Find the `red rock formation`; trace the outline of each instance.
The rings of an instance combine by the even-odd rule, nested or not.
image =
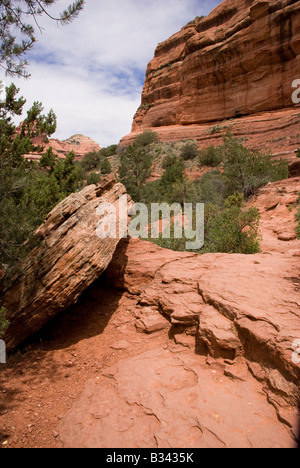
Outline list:
[[[34,138],[32,142],[36,145],[41,145],[44,147],[44,151],[51,147],[52,147],[53,151],[59,158],[64,159],[69,152],[73,151],[77,160],[82,159],[85,154],[89,152],[98,151],[101,149],[98,143],[90,138],[80,134],[76,134],[66,140],[62,141],[55,139],[46,139],[42,136]],[[32,153],[26,156],[27,158],[33,160],[40,160],[41,155],[37,153]]]
[[[292,103],[292,82],[300,77],[300,3],[293,1],[229,0],[223,2],[206,18],[190,23],[179,32],[158,46],[154,58],[148,65],[142,99],[142,103],[134,118],[132,132],[121,141],[126,144],[132,141],[136,135],[146,128],[153,128],[164,142],[190,138],[198,140],[201,147],[220,142],[222,133],[229,129],[234,135],[247,137],[247,146],[260,149],[271,149],[272,153],[294,161],[294,154],[300,143],[296,137],[299,132],[299,107]],[[220,128],[212,128],[216,122],[220,122]],[[234,119],[224,123],[224,119]]]
[[[300,72],[300,3],[292,0],[277,0],[269,1],[253,0],[248,1],[228,0],[222,3],[206,18],[186,26],[178,33],[159,45],[156,50],[154,59],[148,65],[142,99],[142,104],[134,119],[133,129],[174,125],[189,125],[217,121],[260,112],[291,107],[292,83]]]

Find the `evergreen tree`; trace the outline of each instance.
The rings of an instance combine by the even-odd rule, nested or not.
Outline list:
[[[35,34],[35,28],[29,22],[31,17],[36,27],[40,29],[38,22],[39,17],[46,16],[63,25],[72,21],[79,13],[83,8],[85,0],[77,0],[69,6],[56,18],[49,13],[49,8],[56,4],[58,0],[0,0],[0,65],[10,76],[19,76],[30,77],[26,69],[28,63],[23,57],[33,46],[36,41]]]
[[[121,156],[120,161],[119,174],[120,180],[125,186],[129,194],[135,201],[139,201],[140,190],[147,179],[151,176],[152,157],[145,147],[134,144],[129,146],[128,146]]]
[[[79,173],[74,154],[69,152],[65,160],[58,160],[51,149],[47,150],[38,164],[27,160],[24,155],[41,149],[32,144],[31,138],[45,132],[48,137],[56,130],[56,117],[53,111],[46,115],[42,114],[43,108],[41,104],[36,102],[28,112],[26,118],[20,128],[16,128],[13,122],[14,115],[21,115],[25,99],[17,97],[19,90],[13,85],[6,88],[5,96],[0,98],[0,253],[1,262],[9,266],[14,266],[26,253],[32,244],[33,239],[31,235],[34,229],[38,227],[50,210],[61,200],[71,193],[77,190],[79,183]]]
[[[224,137],[224,173],[228,180],[232,191],[238,191],[242,192],[245,198],[252,196],[258,188],[270,182],[284,179],[288,177],[288,165],[283,159],[278,162],[272,161],[270,153],[264,154],[258,151],[251,150],[243,146],[233,135],[228,132],[226,137]]]
[[[102,161],[100,166],[101,174],[105,175],[106,174],[110,174],[112,172],[112,168],[110,163],[108,159],[105,156]]]

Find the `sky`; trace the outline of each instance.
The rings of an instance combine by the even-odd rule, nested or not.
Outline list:
[[[26,100],[25,111],[36,101],[42,102],[47,113],[52,107],[58,118],[58,128],[52,138],[63,140],[77,133],[83,134],[95,140],[102,147],[118,143],[123,136],[130,133],[134,115],[141,102],[141,96],[147,64],[153,57],[156,46],[178,31],[186,24],[197,16],[207,15],[222,1],[218,0],[87,0],[84,10],[70,25],[62,26],[46,18],[40,18],[39,23],[44,31],[36,33],[37,43],[27,56],[31,76],[30,80],[18,79],[13,80]],[[56,10],[62,11],[72,0],[58,0]],[[13,81],[6,77],[1,77],[6,85]]]

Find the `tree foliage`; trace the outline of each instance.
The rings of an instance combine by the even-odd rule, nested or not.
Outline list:
[[[206,148],[200,151],[199,154],[199,160],[200,164],[204,166],[215,167],[219,166],[223,161],[224,157],[223,147],[217,148],[212,145],[211,145]]]
[[[157,133],[152,131],[153,130],[145,130],[144,132],[139,135],[135,138],[135,145],[139,147],[146,147],[157,141],[158,141],[158,135]]]
[[[205,245],[204,252],[217,252],[230,253],[253,254],[260,251],[259,244],[259,234],[258,234],[260,214],[256,208],[245,209],[243,203],[243,195],[235,195],[227,199],[225,203],[225,208],[221,210],[216,209],[207,215],[207,220],[205,228]]]
[[[180,155],[185,161],[195,159],[198,155],[198,146],[196,141],[188,141],[182,146]]]
[[[31,235],[34,229],[37,228],[49,211],[60,201],[79,187],[80,178],[74,159],[74,154],[70,153],[65,160],[58,160],[51,149],[47,150],[41,159],[39,164],[28,160],[23,156],[43,148],[33,146],[32,138],[44,132],[49,136],[56,130],[56,117],[52,109],[47,115],[43,114],[43,106],[39,103],[35,102],[29,111],[21,127],[17,129],[13,122],[15,115],[21,115],[25,99],[17,97],[19,90],[13,85],[6,88],[4,98],[1,93],[0,106],[1,111],[0,126],[0,254],[1,262],[9,266],[14,266],[25,254],[35,241]]]
[[[228,132],[224,139],[224,148],[221,150],[224,151],[224,173],[230,184],[232,191],[239,191],[243,193],[246,198],[254,194],[258,188],[270,182],[284,179],[288,177],[288,166],[285,160],[276,161],[272,161],[270,153],[263,153],[251,150],[243,146],[233,135]]]
[[[0,65],[6,72],[9,76],[21,76],[26,77],[30,76],[27,71],[28,62],[24,59],[24,55],[31,49],[36,41],[36,29],[41,29],[38,22],[41,16],[46,16],[60,24],[64,25],[71,22],[79,13],[83,9],[85,0],[77,0],[68,6],[58,17],[54,17],[50,14],[49,9],[56,4],[58,0],[0,0]]]
[[[104,157],[101,163],[100,168],[101,174],[106,175],[106,174],[110,174],[112,172],[112,168],[110,163],[107,157]]]
[[[245,148],[241,142],[228,133],[224,139],[224,144],[217,148],[212,146],[201,152],[200,158],[207,165],[220,167],[204,174],[200,179],[194,181],[188,180],[185,174],[185,164],[183,159],[175,146],[171,144],[165,144],[160,148],[156,145],[143,148],[143,152],[134,145],[125,152],[127,164],[123,166],[123,180],[130,194],[135,193],[134,200],[150,205],[152,203],[178,203],[205,204],[205,243],[200,253],[215,252],[253,254],[259,251],[260,238],[259,231],[259,212],[254,208],[246,209],[245,200],[261,186],[270,182],[286,178],[288,174],[287,165],[284,161],[273,161],[270,154],[265,154]],[[162,163],[163,174],[159,180],[147,182],[147,178],[133,176],[134,172],[142,165],[146,163],[145,154],[149,155],[157,153],[159,157],[164,156]],[[176,239],[172,234],[175,228],[171,226],[171,238],[165,239],[162,234],[159,239],[152,239],[152,241],[163,247],[175,250],[184,250],[188,239]],[[134,157],[127,161],[128,155],[134,152]],[[300,212],[297,218],[300,225]]]
[[[143,134],[139,135],[136,139],[133,144],[124,149],[120,157],[119,176],[120,180],[125,186],[130,196],[136,201],[140,201],[140,192],[146,180],[150,177],[153,160],[148,148],[155,139],[153,141],[153,135],[147,132]],[[145,139],[141,138],[145,135]]]

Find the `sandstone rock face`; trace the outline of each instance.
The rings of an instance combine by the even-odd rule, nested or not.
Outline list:
[[[71,195],[60,203],[48,216],[43,225],[37,230],[37,234],[41,239],[41,244],[32,251],[23,267],[23,271],[4,296],[4,304],[8,312],[7,319],[11,322],[4,338],[8,349],[14,348],[23,340],[37,331],[56,314],[65,309],[75,302],[83,291],[100,276],[110,262],[120,239],[100,239],[97,235],[96,230],[101,217],[97,215],[97,207],[104,202],[109,202],[117,205],[120,196],[125,195],[125,189],[122,185],[115,182],[114,178],[110,178],[98,185],[92,185],[85,188],[80,192]]]
[[[157,47],[154,58],[148,65],[142,99],[142,103],[134,118],[133,131],[145,128],[179,125],[184,126],[223,120],[261,112],[292,107],[292,82],[300,77],[296,74],[300,67],[300,4],[292,0],[275,0],[269,1],[253,0],[242,2],[238,0],[228,0],[223,2],[206,18],[191,23]]]
[[[201,312],[199,323],[199,339],[205,343],[211,355],[215,357],[221,357],[219,356],[235,359],[238,350],[241,346],[240,340],[234,332],[234,328],[232,322],[212,307],[208,305],[206,305]]]
[[[158,45],[153,59],[148,65],[141,106],[135,115],[131,133],[120,140],[123,145],[131,144],[136,136],[149,127],[158,133],[160,140],[169,142],[190,139],[196,140],[200,150],[210,145],[218,146],[223,144],[222,136],[229,130],[235,137],[244,139],[244,145],[255,150],[265,151],[270,150],[275,159],[284,158],[289,164],[291,177],[299,176],[300,167],[296,152],[300,146],[299,128],[300,104],[295,104],[292,99],[294,80],[300,79],[300,3],[290,0],[275,0],[269,1],[251,0],[243,2],[228,0],[223,2],[206,18],[192,22],[170,38]],[[201,178],[201,172],[196,167],[187,174],[190,179]]]

